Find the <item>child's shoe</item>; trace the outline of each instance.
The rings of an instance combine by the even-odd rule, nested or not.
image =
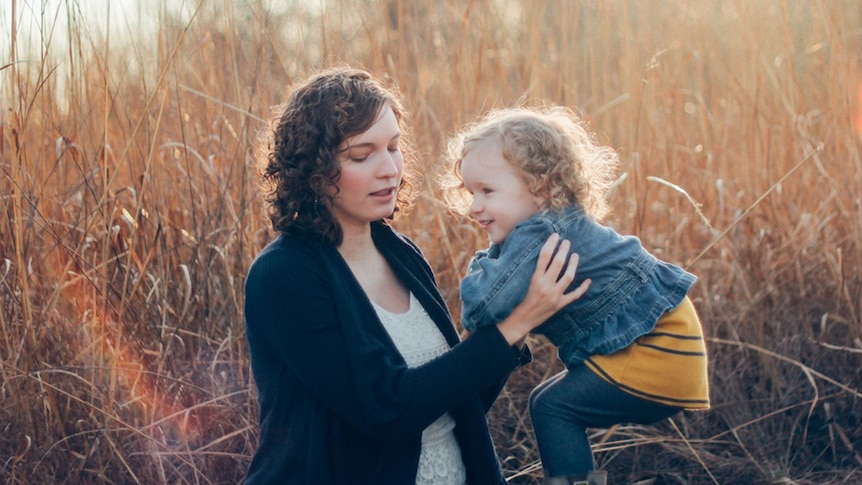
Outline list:
[[[607,471],[597,470],[591,472],[587,475],[586,480],[578,481],[575,482],[571,485],[607,485]]]
[[[544,485],[607,485],[607,471],[596,470],[589,473],[585,480],[576,480],[570,476],[565,476],[547,477],[544,481]]]

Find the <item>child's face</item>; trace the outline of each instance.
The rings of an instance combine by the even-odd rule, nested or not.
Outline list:
[[[487,140],[476,146],[466,153],[461,162],[461,174],[465,187],[472,195],[471,214],[488,233],[492,243],[501,244],[516,225],[539,211],[539,199],[532,194],[518,170],[504,159],[500,145],[496,140]]]

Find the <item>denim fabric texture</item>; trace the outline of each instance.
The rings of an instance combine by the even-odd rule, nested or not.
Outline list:
[[[584,474],[595,469],[594,459],[587,433],[587,428],[608,428],[619,423],[651,424],[679,413],[682,409],[639,398],[624,391],[606,381],[585,366],[578,366],[561,372],[542,383],[532,391],[529,401],[530,415],[540,452],[542,463],[546,476],[558,476]]]
[[[581,206],[573,205],[558,211],[543,211],[518,224],[502,243],[477,252],[469,264],[467,273],[461,282],[462,324],[469,331],[502,321],[525,297],[540,249],[552,232],[571,242],[571,252],[580,255],[574,289],[587,277],[593,280],[585,295],[560,311],[533,332],[544,335],[557,346],[560,359],[569,366],[578,365],[590,355],[607,355],[626,347],[639,337],[650,332],[660,317],[680,303],[696,280],[695,276],[678,266],[659,260],[645,249],[638,238],[619,234],[611,228],[600,224],[587,215]]]

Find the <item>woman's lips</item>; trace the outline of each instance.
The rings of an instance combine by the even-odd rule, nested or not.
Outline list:
[[[388,197],[394,194],[395,190],[395,188],[392,187],[374,192],[373,192],[369,195],[376,197]]]

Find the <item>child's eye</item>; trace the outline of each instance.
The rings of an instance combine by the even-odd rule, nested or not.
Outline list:
[[[483,188],[482,191],[483,194],[489,194],[493,192],[493,190],[489,188]]]

